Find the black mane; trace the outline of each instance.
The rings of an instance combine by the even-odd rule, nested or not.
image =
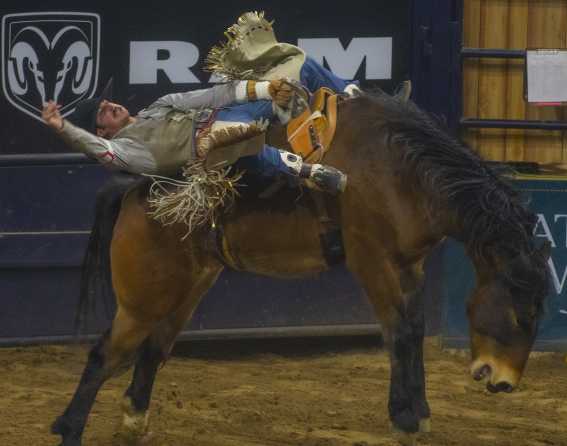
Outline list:
[[[394,162],[398,163],[405,180],[416,185],[416,190],[422,191],[428,202],[429,213],[433,224],[447,230],[446,234],[463,242],[473,261],[492,262],[525,259],[521,262],[516,261],[511,280],[515,286],[532,295],[537,294],[542,300],[547,290],[547,270],[546,261],[536,248],[533,232],[537,220],[536,215],[527,209],[527,203],[506,177],[507,170],[490,166],[465,144],[452,136],[439,119],[420,109],[414,103],[381,93],[367,93],[356,99],[362,110],[372,111],[362,121],[378,129],[385,137]],[[532,279],[529,284],[523,278],[518,263],[522,263]],[[534,271],[539,280],[534,280]]]

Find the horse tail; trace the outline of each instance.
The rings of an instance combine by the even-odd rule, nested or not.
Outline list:
[[[106,317],[110,319],[114,309],[114,295],[111,280],[110,255],[110,248],[114,227],[120,211],[122,199],[128,189],[134,184],[138,177],[127,174],[116,174],[97,192],[95,204],[95,216],[85,255],[82,262],[79,297],[75,318],[75,334],[79,335],[82,331],[86,331],[89,313],[96,311],[97,301],[102,300],[105,310]]]

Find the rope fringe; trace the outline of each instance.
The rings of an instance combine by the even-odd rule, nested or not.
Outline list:
[[[155,175],[146,175],[154,180],[150,187],[148,201],[150,208],[149,215],[164,226],[182,223],[187,227],[187,231],[181,240],[184,240],[196,229],[208,224],[215,228],[217,218],[220,212],[224,212],[231,207],[239,193],[236,187],[244,172],[230,175],[230,168],[218,170],[205,170],[203,160],[189,162],[183,169],[181,180]]]

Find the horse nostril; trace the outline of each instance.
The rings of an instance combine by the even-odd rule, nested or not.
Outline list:
[[[509,393],[513,391],[513,386],[510,384],[506,382],[501,382],[496,385],[498,391]]]
[[[506,382],[501,382],[495,385],[494,385],[489,382],[488,384],[487,382],[487,390],[491,392],[491,393],[495,393],[502,392],[509,393],[513,391],[513,386],[510,384]]]
[[[473,375],[473,378],[477,381],[479,381],[490,375],[491,371],[491,367],[489,365],[485,365],[475,371]]]
[[[492,393],[496,393],[498,392],[498,388],[489,382],[486,385],[487,390]]]

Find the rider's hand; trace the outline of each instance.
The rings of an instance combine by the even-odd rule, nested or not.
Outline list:
[[[63,119],[59,111],[59,109],[62,107],[53,101],[51,99],[49,102],[45,103],[42,112],[42,118],[45,123],[51,128],[57,131],[61,130],[63,126]]]
[[[290,102],[294,92],[290,84],[281,78],[280,80],[271,80],[269,83],[268,90],[270,95],[275,103],[279,106],[285,109],[289,108]]]

